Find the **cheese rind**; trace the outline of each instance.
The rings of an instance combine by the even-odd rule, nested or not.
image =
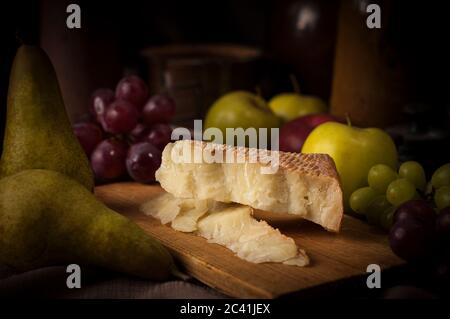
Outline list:
[[[239,203],[256,209],[278,213],[284,213],[296,215],[314,222],[331,231],[339,231],[340,226],[343,215],[343,203],[341,186],[333,160],[327,154],[301,154],[281,152],[268,152],[269,156],[275,154],[280,157],[278,169],[275,174],[263,174],[261,169],[267,166],[267,155],[266,161],[250,162],[250,156],[259,150],[240,148],[197,141],[184,140],[168,144],[163,152],[162,163],[156,174],[156,178],[164,189],[176,197]],[[211,154],[205,151],[212,150],[214,155],[221,151],[225,160],[227,152],[238,154],[243,154],[245,161],[240,163],[221,163],[211,162],[207,155],[198,157],[194,154]]]

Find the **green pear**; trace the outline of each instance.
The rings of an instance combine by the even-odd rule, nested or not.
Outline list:
[[[84,187],[75,181],[57,172],[48,170],[33,169],[23,171],[0,180],[0,262],[20,270],[26,270],[49,265],[67,265],[73,263],[83,265],[93,265],[149,279],[162,280],[177,272],[171,256],[161,244],[149,236],[133,222],[113,211],[100,202]]]
[[[45,169],[57,171],[75,179],[91,191],[94,185],[93,176],[88,159],[73,133],[64,105],[54,68],[45,52],[39,48],[34,46],[23,45],[18,50],[11,69],[7,105],[7,116],[2,158],[0,162],[0,177],[11,175],[27,169]]]

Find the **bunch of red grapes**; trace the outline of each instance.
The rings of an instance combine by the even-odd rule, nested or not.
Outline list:
[[[389,233],[389,238],[391,249],[400,257],[408,261],[417,263],[425,267],[426,274],[431,276],[431,280],[439,286],[443,287],[450,282],[450,206],[445,207],[437,213],[429,202],[425,200],[420,199],[418,200],[410,200],[399,206],[394,215],[394,224]]]
[[[117,85],[115,92],[110,89],[98,89],[93,93],[90,103],[90,110],[93,120],[78,123],[73,126],[74,132],[88,157],[98,183],[104,183],[122,180],[128,176],[137,182],[148,183],[155,181],[155,171],[160,167],[162,151],[171,140],[172,128],[169,124],[175,113],[175,102],[170,96],[163,94],[154,95],[150,97],[148,87],[142,79],[134,75],[123,77]]]
[[[394,215],[394,223],[390,231],[389,237],[392,250],[400,257],[406,260],[414,261],[432,255],[445,255],[442,257],[450,257],[449,253],[450,235],[450,206],[442,209],[437,214],[432,206],[428,201],[421,199],[407,201],[399,206]]]

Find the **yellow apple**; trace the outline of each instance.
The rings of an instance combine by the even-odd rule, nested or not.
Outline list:
[[[269,101],[269,105],[273,112],[283,119],[286,122],[297,118],[303,116],[311,114],[322,113],[327,111],[327,106],[324,101],[317,97],[313,96],[302,95],[297,93],[283,93],[275,96]]]
[[[208,111],[205,120],[205,128],[215,127],[220,129],[225,136],[226,132],[226,128],[241,128],[246,129],[252,127],[257,129],[262,128],[268,128],[268,133],[270,133],[270,128],[276,128],[280,126],[280,120],[270,109],[264,99],[257,95],[246,91],[234,91],[224,95],[214,102],[210,109]]]
[[[368,173],[371,167],[377,164],[385,164],[391,167],[392,169],[397,170],[398,160],[396,148],[390,136],[382,130],[377,128],[369,128],[363,129],[335,122],[327,122],[317,127],[310,133],[303,146],[302,153],[325,153],[330,155],[333,159],[341,179],[343,190],[345,208],[349,209],[349,196],[357,189],[366,186]]]

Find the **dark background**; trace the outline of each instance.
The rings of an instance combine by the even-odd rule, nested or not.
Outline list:
[[[327,101],[330,97],[339,1],[285,0],[276,0],[160,1],[75,1],[82,7],[82,30],[68,30],[65,26],[66,13],[65,8],[70,1],[45,0],[31,1],[18,0],[3,2],[0,16],[0,35],[2,42],[0,53],[0,113],[4,119],[9,71],[15,50],[21,42],[41,44],[55,62],[69,115],[86,112],[87,106],[78,100],[72,101],[71,94],[87,100],[89,91],[104,86],[114,87],[124,72],[130,69],[136,70],[145,77],[145,71],[139,53],[142,48],[166,44],[217,43],[233,43],[259,48],[274,64],[262,65],[261,77],[270,82],[268,86],[263,86],[263,96],[269,98],[275,93],[292,89],[288,77],[290,73],[295,74],[304,93],[319,95]],[[450,5],[440,1],[377,1],[382,4],[388,3],[391,9],[388,19],[389,31],[384,34],[384,42],[393,52],[392,63],[400,62],[408,67],[408,78],[413,82],[411,94],[413,102],[425,104],[431,109],[431,124],[440,127],[446,127],[448,123],[450,53],[449,44],[450,26],[448,17]],[[293,12],[305,4],[320,11],[319,24],[307,29],[300,35],[292,31]],[[58,65],[69,65],[72,60],[74,64],[81,61],[89,73],[88,77],[58,71]],[[79,46],[87,59],[77,61]],[[368,1],[347,0],[364,4]],[[59,60],[53,56],[60,50]],[[4,126],[2,121],[0,129],[2,135]],[[73,56],[66,55],[73,50]]]

